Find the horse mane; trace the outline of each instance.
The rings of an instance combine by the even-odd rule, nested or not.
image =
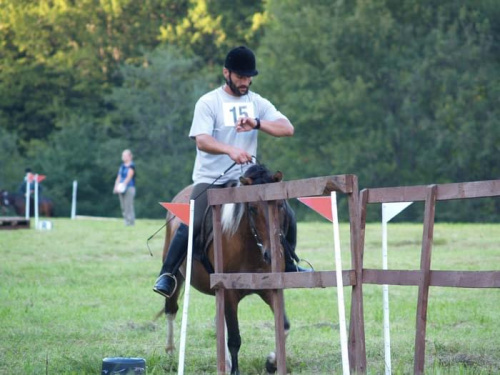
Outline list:
[[[223,232],[231,236],[235,234],[240,224],[245,211],[245,204],[241,203],[236,204],[234,203],[223,204],[221,223]],[[277,182],[276,176],[263,164],[254,164],[246,170],[236,186],[249,185],[256,185]]]
[[[232,237],[236,232],[239,226],[244,213],[244,209],[243,204],[228,203],[223,205],[222,210],[222,216],[221,220],[222,228],[222,232]]]

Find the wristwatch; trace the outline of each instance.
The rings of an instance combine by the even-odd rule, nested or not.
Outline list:
[[[260,129],[261,125],[260,119],[257,117],[256,119],[255,117],[256,125],[254,128],[256,130]]]

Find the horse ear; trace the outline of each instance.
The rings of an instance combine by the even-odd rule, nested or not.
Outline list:
[[[252,181],[253,182],[251,178],[243,177],[244,176],[240,177],[240,183],[243,185],[252,185]]]
[[[282,181],[283,177],[283,173],[281,171],[277,171],[274,175],[273,177],[273,181],[275,182],[279,182]]]

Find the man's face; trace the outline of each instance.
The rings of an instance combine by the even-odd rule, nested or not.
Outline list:
[[[243,76],[231,71],[224,69],[224,77],[225,75],[227,85],[229,86],[234,95],[238,96],[242,96],[248,94],[249,88],[252,83],[252,77],[247,76]]]

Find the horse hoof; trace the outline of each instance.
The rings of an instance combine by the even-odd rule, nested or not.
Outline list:
[[[175,349],[175,347],[173,346],[166,346],[165,348],[165,352],[170,355],[172,355],[174,353]]]
[[[276,373],[277,369],[276,364],[276,356],[274,352],[272,352],[268,355],[265,366],[268,374],[272,374]]]

